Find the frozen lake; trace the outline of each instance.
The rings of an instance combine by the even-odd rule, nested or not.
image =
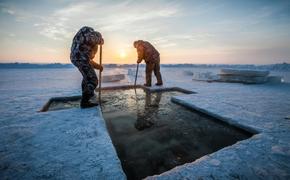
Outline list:
[[[0,89],[5,91],[6,90],[27,90],[31,89],[36,90],[45,90],[51,92],[60,92],[64,90],[77,91],[78,93],[81,80],[81,76],[76,68],[64,68],[62,69],[0,69]],[[177,82],[190,81],[193,77],[184,72],[209,72],[218,73],[220,69],[218,68],[168,68],[162,67],[161,70],[162,75],[165,82]],[[290,72],[281,72],[271,71],[269,75],[282,76],[285,82],[288,83],[290,82]],[[128,69],[113,68],[108,68],[104,70],[104,73],[111,74],[115,72],[127,74]],[[108,85],[123,84],[133,83],[133,77],[127,77],[120,82],[114,83],[104,83]],[[138,77],[139,82],[142,83],[144,82],[144,77]],[[144,75],[144,69],[140,68],[139,73]],[[153,82],[155,79],[153,74],[153,76]]]
[[[48,178],[55,179],[102,179],[107,176],[122,180],[122,172],[118,164],[118,160],[112,151],[113,147],[103,125],[99,114],[94,109],[90,110],[71,109],[41,113],[36,112],[52,97],[81,95],[81,76],[75,67],[64,69],[0,69],[0,114],[0,177],[7,179],[40,179]],[[183,102],[190,106],[205,110],[212,114],[216,114],[233,124],[260,132],[261,134],[225,149],[218,151],[209,157],[204,158],[195,163],[190,163],[164,175],[164,179],[168,175],[178,178],[189,177],[194,173],[202,177],[212,174],[216,177],[226,178],[229,171],[249,179],[258,178],[264,179],[267,177],[284,179],[289,176],[289,121],[284,118],[290,115],[290,97],[289,93],[290,87],[290,72],[271,72],[271,74],[283,76],[287,83],[275,84],[248,85],[235,83],[212,83],[193,81],[191,76],[184,71],[203,72],[218,72],[218,69],[208,68],[166,68],[162,67],[161,72],[166,86],[177,86],[197,92],[197,94],[178,97],[176,101]],[[104,83],[103,86],[110,86],[126,84],[133,84],[134,76],[126,76],[123,81],[112,83]],[[127,69],[105,69],[111,73],[115,71],[127,74]],[[138,80],[139,85],[144,83],[144,77],[140,76]],[[264,157],[266,153],[268,159],[256,157]],[[140,68],[140,75],[145,70]],[[264,173],[260,173],[259,169],[262,169]],[[234,167],[232,162],[237,162]]]

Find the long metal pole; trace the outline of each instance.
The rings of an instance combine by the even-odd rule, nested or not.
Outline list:
[[[101,105],[101,89],[102,77],[101,74],[102,76],[101,72],[102,73],[100,68],[99,73],[99,102]],[[102,45],[100,45],[100,54],[99,61],[99,65],[102,66]]]
[[[134,87],[136,88],[137,77],[138,75],[139,63],[137,63],[136,75],[135,78]]]
[[[139,108],[138,103],[139,105],[138,100],[138,96],[137,95],[136,84],[138,75],[139,63],[137,63],[137,67],[136,72],[134,86],[135,95],[136,103],[137,115],[137,119],[139,115]]]

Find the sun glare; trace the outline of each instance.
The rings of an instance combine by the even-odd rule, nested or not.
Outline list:
[[[119,53],[120,58],[123,59],[127,56],[127,53],[123,50],[122,49]]]

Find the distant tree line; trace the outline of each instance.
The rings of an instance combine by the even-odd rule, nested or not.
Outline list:
[[[257,69],[261,70],[278,71],[290,71],[290,64],[288,63],[280,63],[278,64],[271,64],[263,65],[245,64],[164,64],[160,66],[165,67],[173,67],[171,68],[177,67],[202,68],[226,68],[245,69],[253,69],[253,70]]]
[[[51,64],[41,64],[25,63],[19,63],[15,62],[17,63],[0,63],[0,68],[3,69],[23,69],[40,68],[70,68],[74,66],[70,64],[53,63]]]
[[[163,67],[170,68],[182,67],[191,68],[226,68],[247,69],[258,69],[262,70],[279,71],[290,71],[290,64],[288,63],[282,63],[278,64],[259,65],[247,64],[240,64],[242,65],[236,64],[164,64],[160,65]],[[71,64],[63,64],[59,63],[47,64],[43,64],[23,63],[0,63],[0,69],[21,69],[42,68],[71,68],[75,67]],[[105,68],[136,68],[136,64],[104,64]],[[145,64],[140,64],[141,67],[145,67]]]

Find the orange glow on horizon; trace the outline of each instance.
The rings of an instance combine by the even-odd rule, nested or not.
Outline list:
[[[127,55],[127,54],[124,50],[120,50],[119,55],[121,59],[124,59]]]

